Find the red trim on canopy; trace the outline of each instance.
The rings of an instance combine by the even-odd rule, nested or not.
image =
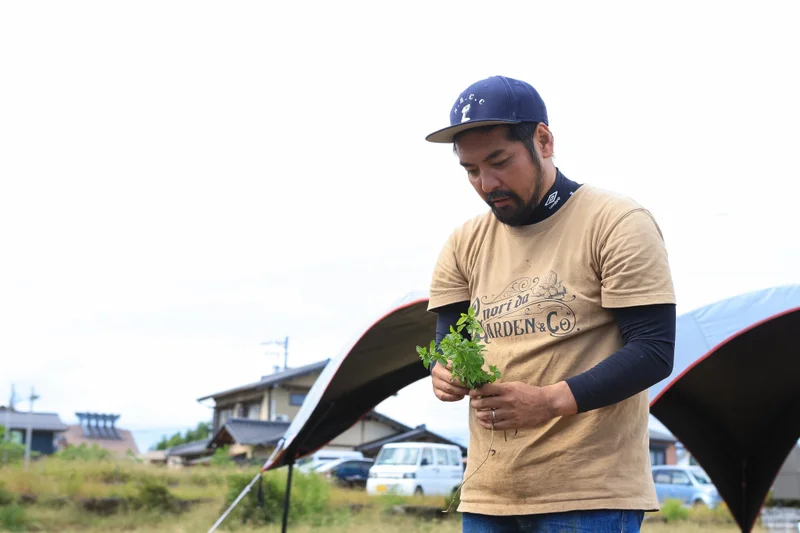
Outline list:
[[[770,316],[764,319],[758,321],[745,328],[738,331],[732,335],[720,342],[702,356],[697,359],[689,365],[665,387],[662,389],[650,403],[651,408],[659,399],[665,393],[692,369],[721,348],[742,335],[766,323],[783,316],[800,310],[800,307],[795,307]]]
[[[420,297],[393,308],[386,312],[379,318],[374,321],[370,326],[365,329],[355,342],[352,343],[347,353],[349,354],[368,333],[376,326],[391,315],[403,309],[425,302],[429,301],[429,297]],[[286,452],[286,448],[283,448],[272,460],[269,464],[265,464],[261,469],[262,473],[268,471],[272,465],[276,463]],[[356,423],[364,418],[371,410],[370,409],[357,418]],[[338,368],[331,377],[329,384],[336,377],[336,373],[341,369]],[[311,452],[317,451],[326,445],[324,444],[319,448]]]

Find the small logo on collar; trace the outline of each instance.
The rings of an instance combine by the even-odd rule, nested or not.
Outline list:
[[[559,201],[560,201],[560,197],[558,195],[558,191],[555,191],[550,195],[544,205],[545,207],[549,207],[551,209],[556,206]]]

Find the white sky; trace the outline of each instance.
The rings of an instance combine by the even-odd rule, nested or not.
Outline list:
[[[11,381],[22,395],[37,387],[36,410],[56,411],[68,423],[82,410],[120,413],[119,426],[134,429],[143,449],[164,433],[191,427],[211,414],[197,397],[259,379],[277,360],[259,343],[290,336],[290,366],[333,356],[363,326],[412,289],[426,289],[435,258],[450,229],[486,208],[467,183],[448,146],[425,143],[424,135],[446,124],[450,106],[463,88],[486,75],[503,74],[532,82],[546,101],[556,142],[556,163],[569,178],[625,193],[653,210],[666,236],[681,311],[756,288],[800,282],[800,253],[796,217],[800,111],[797,54],[800,49],[796,3],[667,2],[657,9],[648,3],[430,2],[389,7],[382,3],[194,2],[4,2],[0,7],[0,404],[7,400]],[[464,432],[466,404],[440,405],[425,380],[380,405],[381,411],[411,425],[422,423],[448,434]]]

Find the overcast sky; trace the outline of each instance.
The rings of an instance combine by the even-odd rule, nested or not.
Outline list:
[[[6,2],[0,5],[0,351],[0,404],[6,403],[12,381],[21,395],[37,388],[36,410],[55,411],[69,424],[84,410],[122,414],[118,425],[134,430],[143,450],[163,433],[191,427],[211,414],[196,398],[258,379],[280,360],[262,342],[290,337],[290,366],[334,356],[364,326],[411,290],[425,290],[440,247],[454,226],[487,209],[469,186],[448,145],[426,144],[424,135],[447,124],[449,110],[459,92],[476,80],[498,73],[532,82],[547,103],[559,167],[569,178],[627,194],[653,211],[666,237],[681,312],[752,289],[800,282],[800,250],[796,220],[800,110],[797,53],[800,48],[796,3],[668,2],[659,9],[648,3],[478,2],[373,3],[193,2]],[[378,408],[405,423],[454,434],[466,428],[466,403],[442,405],[431,396],[429,381],[419,382]]]

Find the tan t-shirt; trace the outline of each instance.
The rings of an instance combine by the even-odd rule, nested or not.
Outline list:
[[[498,382],[519,381],[538,386],[553,384],[590,369],[624,345],[610,308],[676,302],[667,254],[660,230],[650,213],[630,199],[583,184],[559,211],[538,224],[514,228],[501,224],[490,211],[465,223],[451,235],[439,257],[432,280],[429,309],[461,301],[471,301],[485,332],[486,365],[495,364],[503,374]],[[469,410],[470,440],[465,478],[471,476],[462,488],[459,511],[495,515],[529,514],[606,508],[617,509],[658,510],[658,506],[651,471],[648,430],[649,403],[647,390],[616,404],[581,414],[557,418],[535,429],[495,432],[493,446],[495,453],[472,475],[487,456],[492,432],[478,425],[473,408]]]

